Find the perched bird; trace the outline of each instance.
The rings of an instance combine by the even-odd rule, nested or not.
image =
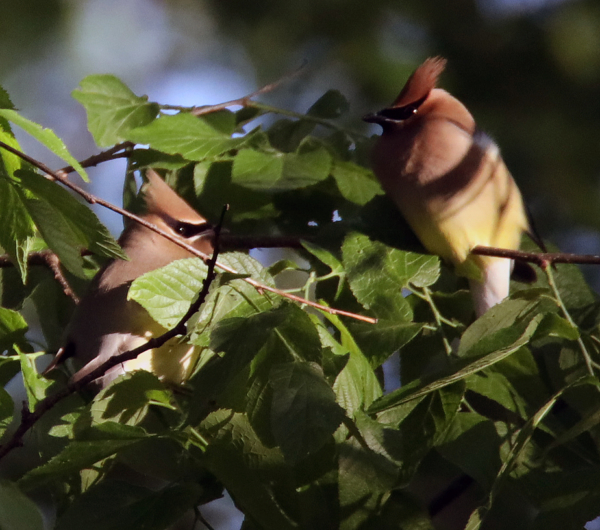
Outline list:
[[[127,300],[127,292],[133,280],[146,273],[164,266],[178,259],[193,257],[191,253],[151,230],[135,222],[130,222],[118,240],[130,260],[111,260],[95,276],[88,291],[79,304],[67,329],[64,343],[46,373],[70,357],[79,370],[72,376],[72,381],[77,381],[111,357],[145,343],[150,338],[166,332],[136,301]],[[213,230],[211,224],[178,196],[154,171],[146,171],[147,182],[142,189],[145,201],[145,211],[141,217],[167,232],[179,237],[188,244],[205,253],[211,253],[213,249]],[[187,344],[178,344],[176,337],[158,349],[146,351],[135,359],[113,367],[97,382],[103,387],[123,373],[139,369],[151,371],[163,380],[178,383],[186,379],[193,368],[196,355],[193,347]]]
[[[463,104],[443,89],[436,88],[436,83],[446,64],[445,58],[428,58],[410,77],[392,106],[364,117],[365,121],[381,125],[384,131],[375,144],[372,156],[373,169],[387,194],[396,204],[422,243],[428,250],[454,265],[457,274],[469,278],[476,314],[480,316],[508,295],[512,261],[508,259],[473,255],[470,250],[479,245],[518,250],[522,233],[527,232],[533,235],[520,192],[500,155],[497,145],[476,126],[474,118]]]

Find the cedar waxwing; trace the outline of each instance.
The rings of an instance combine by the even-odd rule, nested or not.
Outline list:
[[[112,356],[132,349],[145,343],[149,338],[161,335],[166,330],[152,319],[148,313],[137,302],[127,299],[128,290],[133,280],[146,273],[164,266],[178,259],[193,257],[191,253],[140,224],[130,221],[118,241],[130,260],[111,260],[95,276],[87,293],[80,302],[66,331],[65,342],[46,372],[68,358],[72,358],[79,369],[72,377],[72,381],[77,381]],[[182,238],[186,243],[207,254],[212,253],[214,233],[210,224],[180,197],[154,172],[150,170],[146,174],[148,182],[142,189],[146,206],[145,213],[140,216],[165,231]],[[133,360],[111,368],[98,383],[103,387],[123,373],[139,369],[151,371],[163,380],[179,384],[190,376],[195,364],[198,351],[188,344],[178,344],[177,336],[158,349],[146,351]]]
[[[478,245],[518,249],[522,232],[531,232],[527,214],[519,191],[494,142],[477,128],[473,117],[463,104],[444,90],[434,87],[446,64],[445,58],[428,58],[411,76],[391,107],[364,117],[365,121],[381,125],[384,131],[374,146],[372,157],[373,168],[385,191],[398,207],[417,236],[428,250],[454,265],[457,274],[469,278],[476,314],[480,316],[508,295],[512,260],[474,255],[470,251]]]

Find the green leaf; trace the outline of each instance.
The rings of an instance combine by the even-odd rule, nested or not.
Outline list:
[[[188,310],[194,297],[201,291],[208,267],[199,258],[190,258],[175,261],[168,265],[159,269],[145,274],[134,280],[128,292],[128,298],[136,301],[149,312],[153,319],[164,327],[170,329],[178,323]]]
[[[284,163],[282,177],[275,188],[278,190],[286,190],[302,188],[315,184],[326,179],[329,175],[331,168],[331,157],[325,148],[319,147],[315,149],[297,153],[289,153],[284,155]]]
[[[284,484],[262,480],[260,474],[261,470],[280,470],[282,462],[281,453],[278,449],[267,449],[262,444],[251,427],[245,415],[225,410],[221,410],[210,415],[202,424],[202,428],[209,433],[213,440],[202,457],[207,467],[227,489],[243,511],[259,524],[261,529],[270,530],[290,530],[298,527],[276,499]]]
[[[0,357],[0,386],[4,387],[20,370],[20,359],[18,355],[4,355]]]
[[[137,425],[145,418],[151,404],[172,409],[170,392],[166,390],[155,375],[144,370],[139,370],[120,377],[112,384],[102,390],[94,399],[90,407],[90,415],[93,425],[108,421],[126,425]]]
[[[13,181],[3,176],[0,170],[0,227],[0,246],[7,252],[18,268],[23,284],[27,278],[27,256],[33,241],[34,231],[34,224],[24,204],[22,196]]]
[[[72,441],[57,455],[44,464],[26,473],[19,481],[19,485],[26,490],[40,486],[50,481],[56,480],[66,475],[78,472],[83,469],[90,467],[97,462],[134,445],[146,437],[143,430],[133,427],[123,426],[119,425],[119,435],[115,430],[105,439],[82,441]]]
[[[22,352],[15,346],[19,355],[21,363],[21,369],[24,385],[27,393],[28,403],[28,407],[30,411],[35,410],[38,402],[45,398],[47,389],[52,385],[53,382],[43,377],[38,373],[35,361],[39,357],[46,354],[43,352],[33,353],[27,354]]]
[[[9,348],[15,343],[22,344],[25,338],[25,334],[28,330],[28,326],[25,320],[18,312],[8,309],[0,307],[0,351],[3,351]]]
[[[45,146],[54,154],[61,159],[74,168],[84,181],[89,182],[89,179],[85,170],[80,164],[75,157],[73,157],[61,139],[50,129],[44,128],[38,124],[20,115],[14,110],[0,108],[0,116],[21,128],[26,132]]]
[[[1,440],[6,430],[13,420],[14,406],[13,400],[4,387],[0,387],[0,438]],[[1,522],[0,527],[1,529]]]
[[[335,394],[325,379],[321,368],[314,363],[287,363],[271,367],[270,380],[273,392],[271,411],[272,432],[283,452],[287,461],[294,463],[317,451],[327,442],[338,427],[344,417],[344,411],[336,402]]]
[[[278,152],[268,153],[242,148],[235,158],[232,173],[232,182],[250,189],[274,192],[304,188],[318,183],[328,177],[331,165],[331,157],[324,147],[297,153],[282,153]]]
[[[445,377],[441,377],[428,384],[425,379],[416,380],[405,386],[384,396],[370,407],[369,413],[377,413],[419,398],[478,372],[504,359],[515,352],[528,343],[544,315],[539,315],[528,323],[524,330],[520,329],[517,337],[510,336],[509,344],[506,344],[498,350],[492,349],[492,352],[475,360],[465,359],[462,368]]]
[[[531,528],[535,530],[578,530],[587,526],[586,524],[598,517],[600,502],[600,469],[597,465],[579,469],[571,469],[561,472],[539,473],[534,471],[528,482],[535,481],[537,495],[539,499],[536,503],[539,512]]]
[[[330,347],[341,354],[347,352],[350,356],[345,366],[336,378],[333,388],[336,394],[338,403],[343,407],[349,417],[353,417],[356,411],[365,409],[381,396],[382,390],[378,380],[369,362],[357,345],[349,331],[340,319],[335,315],[326,314],[325,316],[340,334],[342,340],[338,343],[324,327],[319,328],[322,342],[325,347]]]
[[[368,451],[361,447],[354,438],[339,444],[339,464],[338,473],[340,513],[340,530],[353,530],[365,527],[365,523],[377,514],[394,486],[397,478],[397,468],[388,459],[372,451]]]
[[[94,486],[78,497],[61,516],[57,523],[56,530],[108,530],[128,530],[132,529],[161,530],[175,524],[188,511],[194,508],[201,498],[202,490],[201,485],[194,483],[173,484],[156,491],[136,485],[114,480],[106,480]]]
[[[331,269],[329,275],[338,277],[338,287],[334,299],[337,300],[343,289],[346,275],[345,270],[341,262],[329,251],[315,244],[308,241],[301,241],[302,246],[308,251]]]
[[[233,182],[246,188],[258,190],[271,190],[275,188],[278,182],[282,177],[284,165],[284,155],[281,153],[266,153],[250,149],[241,149],[235,157],[232,173]]]
[[[1,86],[0,87],[0,109],[14,109],[14,105],[10,99],[8,92]]]
[[[180,155],[189,160],[199,161],[211,157],[216,157],[240,146],[247,141],[247,137],[239,137],[233,138],[215,128],[205,119],[196,117],[190,114],[181,113],[176,115],[165,115],[147,125],[133,129],[126,133],[127,139],[140,144],[148,144],[153,148],[174,155]]]
[[[475,413],[467,412],[462,412],[455,416],[448,430],[442,443],[437,446],[437,450],[448,460],[458,466],[461,470],[477,480],[484,489],[489,490],[501,466],[500,451],[501,440],[492,422]]]
[[[23,494],[17,486],[7,480],[0,480],[0,528],[3,530],[44,530],[44,519],[38,507],[30,498]]]
[[[402,294],[402,290],[411,284],[420,287],[425,287],[433,284],[439,276],[440,270],[439,261],[437,257],[401,251],[371,240],[366,236],[354,233],[347,236],[342,247],[343,259],[352,291],[358,300],[365,308],[370,309],[379,317],[407,321],[412,320],[412,310]]]
[[[307,112],[307,115],[313,116],[326,119],[334,119],[339,117],[350,109],[350,104],[344,95],[337,90],[330,89],[313,104]]]
[[[107,147],[125,140],[129,131],[134,128],[146,125],[154,120],[158,114],[159,108],[156,103],[149,103],[146,97],[138,97],[121,81],[113,75],[90,75],[82,80],[79,88],[73,91],[72,96],[85,107],[88,117],[88,127],[97,145],[101,147]]]
[[[374,177],[371,171],[352,162],[346,161],[335,160],[332,171],[333,176],[340,192],[345,199],[356,204],[363,206],[371,200],[377,195],[382,193],[381,187]]]
[[[84,278],[83,259],[80,254],[81,248],[86,248],[93,252],[105,257],[126,259],[127,258],[118,244],[90,209],[76,200],[70,193],[55,183],[48,180],[33,172],[22,170],[17,172],[23,186],[34,195],[33,199],[28,199],[25,204],[37,227],[50,248],[55,251],[64,266],[72,273]]]
[[[556,403],[567,390],[574,387],[591,385],[598,388],[600,384],[596,378],[589,376],[580,379],[571,384],[564,387],[554,394],[527,422],[519,431],[515,441],[511,444],[510,449],[495,479],[492,487],[487,498],[487,502],[479,507],[472,513],[465,530],[478,530],[484,521],[485,517],[491,508],[500,487],[514,469],[533,436],[535,431],[550,412]]]

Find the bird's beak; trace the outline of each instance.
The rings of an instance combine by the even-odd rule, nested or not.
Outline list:
[[[387,122],[390,121],[389,119],[384,116],[383,116],[378,113],[371,113],[363,116],[362,119],[364,121],[370,123],[382,124]]]

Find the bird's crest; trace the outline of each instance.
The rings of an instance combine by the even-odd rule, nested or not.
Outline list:
[[[168,185],[154,170],[150,169],[146,171],[146,176],[148,183],[143,189],[147,213],[161,216],[165,216],[185,222],[198,223],[207,221],[186,202],[172,189]]]
[[[409,78],[399,95],[391,106],[395,108],[405,106],[425,98],[436,85],[438,78],[445,68],[446,64],[446,59],[439,57],[429,58],[420,65]]]

